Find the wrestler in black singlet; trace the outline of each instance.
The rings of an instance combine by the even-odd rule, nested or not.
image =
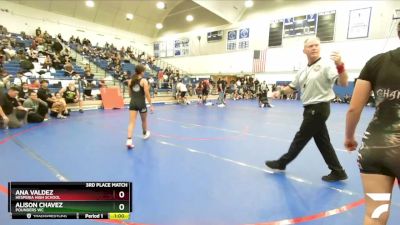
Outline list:
[[[400,48],[378,55],[370,59],[362,70],[359,79],[369,81],[375,96],[376,112],[365,133],[360,147],[358,160],[361,173],[380,174],[400,178]]]

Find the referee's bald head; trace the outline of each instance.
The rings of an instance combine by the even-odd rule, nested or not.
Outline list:
[[[313,41],[319,43],[320,43],[320,38],[318,37],[311,37],[304,40],[304,47],[306,47],[308,43]]]

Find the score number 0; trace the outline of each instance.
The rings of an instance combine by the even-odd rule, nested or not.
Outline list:
[[[122,199],[125,197],[125,192],[124,191],[120,191],[118,194],[118,196],[121,200]],[[120,211],[123,211],[125,208],[125,204],[122,203],[118,205],[120,206],[118,207]]]

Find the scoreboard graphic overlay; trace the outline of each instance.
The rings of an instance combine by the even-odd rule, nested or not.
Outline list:
[[[132,208],[132,182],[10,182],[8,185],[8,209],[13,219],[129,219]]]

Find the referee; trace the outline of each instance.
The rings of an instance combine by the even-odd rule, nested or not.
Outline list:
[[[335,96],[332,88],[335,83],[346,87],[348,83],[348,77],[339,53],[333,52],[330,58],[335,62],[336,69],[331,62],[322,60],[320,56],[320,40],[316,36],[305,40],[303,52],[307,57],[308,61],[308,65],[296,75],[294,80],[286,87],[279,91],[274,92],[273,95],[275,98],[283,94],[288,95],[299,88],[302,94],[301,99],[304,106],[303,121],[291,144],[287,153],[281,156],[278,160],[270,161],[266,161],[266,166],[279,170],[284,170],[289,163],[297,157],[311,138],[313,138],[326,163],[331,171],[331,173],[321,178],[325,181],[332,182],[347,179],[347,174],[343,169],[332,146],[326,125],[326,121],[330,113],[330,102]]]

